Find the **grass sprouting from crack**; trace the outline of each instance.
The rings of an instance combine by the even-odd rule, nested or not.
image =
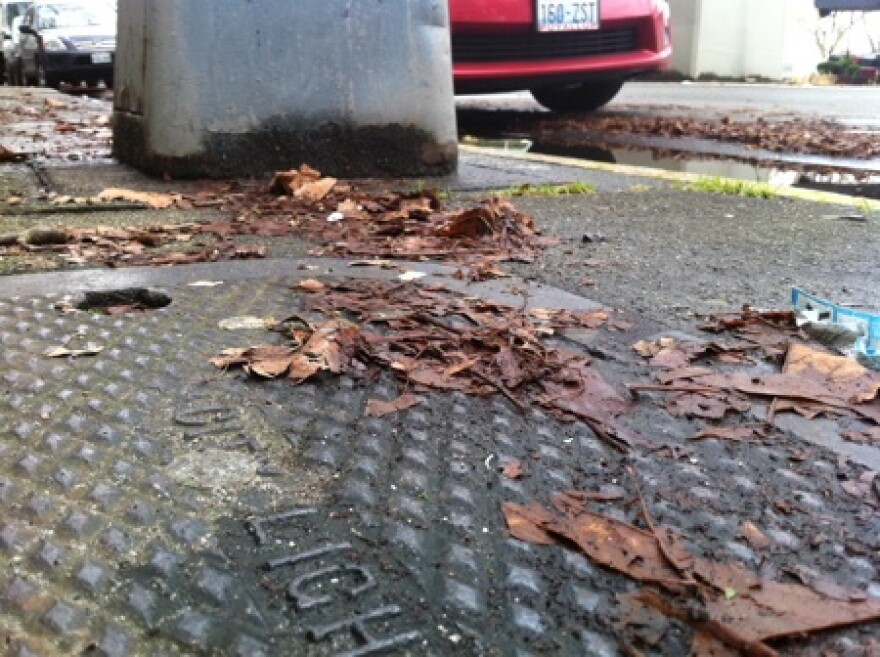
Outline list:
[[[573,182],[571,183],[557,185],[551,184],[543,184],[539,185],[525,184],[515,186],[497,191],[495,195],[506,197],[550,197],[572,195],[586,195],[595,193],[595,189],[593,185],[582,182]]]
[[[693,182],[687,183],[678,183],[674,185],[676,189],[687,191],[695,191],[744,197],[768,199],[777,196],[776,190],[768,184],[717,177],[702,177]]]

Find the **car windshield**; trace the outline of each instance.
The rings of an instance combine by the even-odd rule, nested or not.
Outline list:
[[[3,17],[4,25],[9,26],[15,18],[24,14],[31,2],[13,2],[5,6],[5,14]]]
[[[116,12],[113,6],[105,3],[72,4],[66,3],[64,4],[45,5],[40,8],[39,29],[75,28],[105,25],[116,25]]]

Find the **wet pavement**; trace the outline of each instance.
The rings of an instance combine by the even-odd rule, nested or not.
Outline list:
[[[748,125],[760,121],[781,126],[792,121],[831,121],[840,126],[827,134],[827,139],[863,139],[880,144],[880,125],[872,109],[880,100],[880,91],[873,87],[810,88],[778,85],[696,84],[630,82],[611,104],[579,123],[577,115],[553,117],[525,92],[477,96],[456,97],[460,131],[470,143],[490,145],[487,140],[527,140],[524,151],[588,160],[736,178],[753,182],[768,182],[775,186],[821,189],[870,198],[880,198],[880,159],[836,155],[820,152],[787,152],[783,149],[705,138],[674,125],[654,128],[638,123],[645,120],[700,121]],[[622,126],[632,122],[631,130],[605,130],[607,119]],[[804,133],[827,129],[820,126],[804,124]],[[788,133],[797,144],[797,131]]]
[[[817,87],[777,84],[698,83],[659,83],[634,80],[627,83],[621,92],[608,107],[613,110],[622,109],[669,116],[704,116],[708,114],[718,116],[776,116],[781,118],[804,115],[825,119],[837,119],[848,125],[878,126],[878,118],[874,109],[878,90],[872,86]],[[505,109],[521,111],[541,110],[541,106],[535,102],[527,92],[475,96],[460,96],[456,98],[457,106],[462,109],[474,108]]]
[[[841,422],[786,420],[781,432],[757,443],[689,439],[705,422],[671,416],[654,393],[640,393],[625,423],[655,444],[622,455],[581,422],[563,423],[530,405],[524,412],[500,395],[481,399],[457,393],[420,393],[421,405],[385,418],[365,417],[366,401],[395,399],[404,389],[386,373],[374,378],[322,377],[298,386],[218,370],[207,360],[221,349],[279,339],[262,331],[223,331],[218,322],[233,316],[284,317],[302,313],[303,296],[290,288],[301,279],[397,278],[398,270],[349,267],[347,261],[307,258],[303,240],[272,240],[278,259],[167,268],[83,269],[0,278],[0,629],[9,655],[537,655],[619,655],[637,644],[645,655],[687,654],[691,632],[681,623],[648,643],[620,624],[626,614],[617,597],[635,584],[566,548],[533,546],[508,537],[501,503],[547,503],[553,494],[573,489],[603,493],[594,510],[634,522],[639,513],[634,497],[640,491],[656,524],[678,529],[695,555],[744,565],[776,579],[805,570],[870,598],[880,598],[880,497],[856,497],[844,487],[880,466],[880,447],[841,442]],[[618,308],[635,324],[627,331],[599,328],[547,340],[593,358],[594,368],[622,395],[628,383],[650,380],[650,371],[630,348],[638,338],[696,332],[697,314],[750,304],[782,306],[793,282],[844,302],[880,304],[875,284],[876,214],[859,225],[832,218],[851,209],[786,199],[745,199],[683,191],[661,181],[467,153],[459,177],[446,183],[464,199],[472,192],[538,182],[589,181],[598,192],[567,197],[513,199],[545,232],[563,240],[532,264],[508,267],[520,277],[471,284],[456,276],[459,266],[401,263],[429,274],[418,283],[525,307],[595,309],[597,303]],[[104,187],[168,188],[116,165],[72,166],[59,160],[45,169],[55,194],[92,194]],[[55,308],[66,295],[137,287],[163,292],[172,302],[159,310],[115,316]],[[778,645],[784,655],[875,655],[877,623]],[[43,182],[31,166],[3,165],[3,193],[38,191]],[[102,348],[94,356],[47,358],[46,349],[90,343]],[[744,523],[753,522],[770,541],[759,549],[741,535]],[[24,213],[15,222],[66,222],[68,216]],[[175,212],[120,211],[162,223]],[[755,403],[743,422],[766,418],[767,404]],[[512,480],[501,469],[517,460],[526,476]],[[210,209],[185,218],[209,221]],[[78,221],[105,222],[107,213]]]

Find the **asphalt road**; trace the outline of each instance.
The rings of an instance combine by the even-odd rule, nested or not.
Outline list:
[[[744,112],[758,115],[777,114],[798,114],[816,118],[835,119],[851,125],[880,127],[880,87],[813,87],[755,84],[630,82],[607,108],[612,111],[649,109],[677,115],[690,114]],[[526,91],[520,93],[457,97],[456,102],[459,108],[479,109],[540,110],[541,106],[536,103]]]

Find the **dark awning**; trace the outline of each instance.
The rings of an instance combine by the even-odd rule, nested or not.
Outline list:
[[[880,11],[880,0],[815,0],[816,8],[823,12],[836,11],[867,11],[876,10]]]

